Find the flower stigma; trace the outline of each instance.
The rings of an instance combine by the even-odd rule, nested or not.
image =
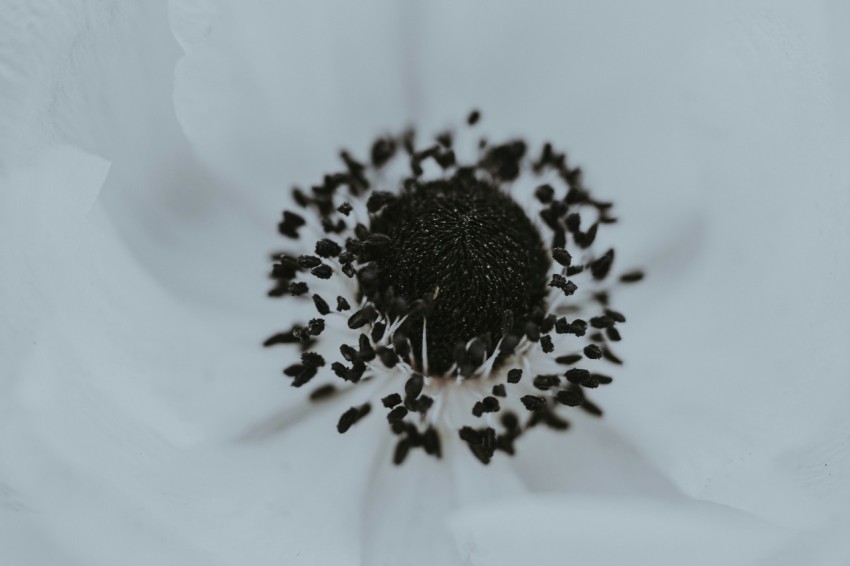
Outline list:
[[[594,199],[583,182],[581,168],[568,166],[566,155],[546,143],[535,158],[529,158],[527,142],[515,139],[498,145],[445,131],[431,145],[418,149],[413,130],[401,133],[374,141],[367,164],[342,151],[343,170],[328,175],[308,192],[293,188],[294,210],[285,210],[277,230],[291,245],[274,255],[270,296],[311,303],[317,315],[267,339],[265,345],[287,344],[301,347],[300,359],[283,369],[295,388],[315,383],[309,398],[315,403],[346,394],[361,383],[375,382],[376,399],[352,405],[339,418],[336,429],[343,434],[371,412],[378,399],[397,442],[392,460],[400,465],[414,447],[439,458],[447,434],[461,438],[480,461],[488,464],[497,451],[513,455],[517,438],[537,425],[566,431],[570,423],[559,413],[565,408],[579,408],[593,416],[603,415],[586,392],[613,381],[597,369],[603,363],[622,364],[610,346],[621,339],[619,328],[626,318],[610,306],[612,289],[642,279],[643,272],[631,269],[610,282],[615,253],[612,247],[600,252],[593,248],[600,227],[617,221],[611,214],[612,204]],[[471,130],[481,117],[476,110],[466,119]]]

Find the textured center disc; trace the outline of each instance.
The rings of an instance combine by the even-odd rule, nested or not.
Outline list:
[[[380,287],[382,291],[392,287],[396,294],[412,301],[439,292],[427,317],[427,348],[429,372],[436,375],[444,374],[454,363],[453,351],[458,343],[464,344],[474,338],[489,334],[491,341],[490,354],[502,334],[502,322],[506,309],[513,313],[513,333],[522,335],[531,309],[543,303],[550,263],[538,231],[520,207],[508,196],[489,183],[472,178],[457,177],[418,186],[385,207],[372,223],[372,230],[389,235],[391,242],[377,260]],[[409,317],[404,329],[410,340],[417,360],[421,360],[422,315]]]

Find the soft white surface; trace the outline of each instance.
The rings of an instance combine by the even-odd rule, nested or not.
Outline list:
[[[291,3],[197,0],[146,2],[1,0],[0,13],[0,564],[258,564],[351,565],[574,563],[842,564],[850,560],[850,420],[845,405],[850,398],[848,214],[850,207],[850,45],[844,37],[850,16],[844,2],[551,2]],[[620,350],[628,363],[599,399],[607,413],[603,422],[578,419],[569,435],[539,432],[520,442],[520,458],[481,467],[462,446],[449,444],[441,463],[414,453],[405,468],[390,467],[386,428],[378,412],[341,438],[332,426],[351,398],[308,411],[280,376],[286,354],[257,347],[291,313],[264,297],[267,252],[275,245],[274,223],[291,184],[310,184],[333,163],[340,145],[362,154],[373,135],[414,120],[429,132],[458,123],[472,105],[482,107],[490,137],[516,134],[565,144],[599,195],[615,200],[623,221],[609,235],[628,265],[647,264],[649,279],[616,299],[629,318]]]

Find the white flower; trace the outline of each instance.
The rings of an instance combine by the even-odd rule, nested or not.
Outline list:
[[[701,7],[655,2],[613,7],[538,3],[509,6],[475,3],[293,5],[249,2],[81,2],[7,3],[0,17],[0,314],[0,560],[10,564],[328,564],[707,563],[834,564],[846,561],[850,470],[848,424],[847,294],[848,127],[847,10],[837,4],[720,2]],[[339,406],[305,404],[278,372],[287,361],[257,347],[259,340],[279,329],[282,318],[265,297],[264,257],[290,184],[319,179],[340,147],[365,148],[374,135],[410,120],[435,129],[448,126],[473,103],[484,108],[492,137],[527,136],[564,142],[598,193],[616,201],[623,225],[611,232],[619,255],[647,263],[652,279],[617,300],[630,317],[621,351],[628,364],[604,395],[605,419],[577,421],[569,434],[538,432],[523,439],[518,457],[481,466],[459,442],[447,444],[441,461],[414,452],[401,468],[390,465],[391,442],[381,415],[364,420],[345,436],[334,430]]]

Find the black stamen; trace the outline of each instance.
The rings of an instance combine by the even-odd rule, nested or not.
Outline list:
[[[315,306],[320,315],[324,316],[330,313],[330,308],[326,301],[318,294],[314,294],[312,298]]]
[[[514,368],[509,371],[507,375],[507,381],[510,383],[515,384],[519,382],[522,376],[522,369]]]
[[[602,356],[602,351],[598,345],[594,344],[586,346],[583,350],[586,357],[592,359],[600,359]]]
[[[398,405],[402,402],[401,396],[397,393],[393,393],[382,398],[382,403],[384,407],[388,408],[392,408]]]
[[[370,403],[366,403],[358,407],[352,407],[343,413],[340,418],[337,425],[337,429],[339,433],[345,433],[355,424],[369,413],[371,409]]]

